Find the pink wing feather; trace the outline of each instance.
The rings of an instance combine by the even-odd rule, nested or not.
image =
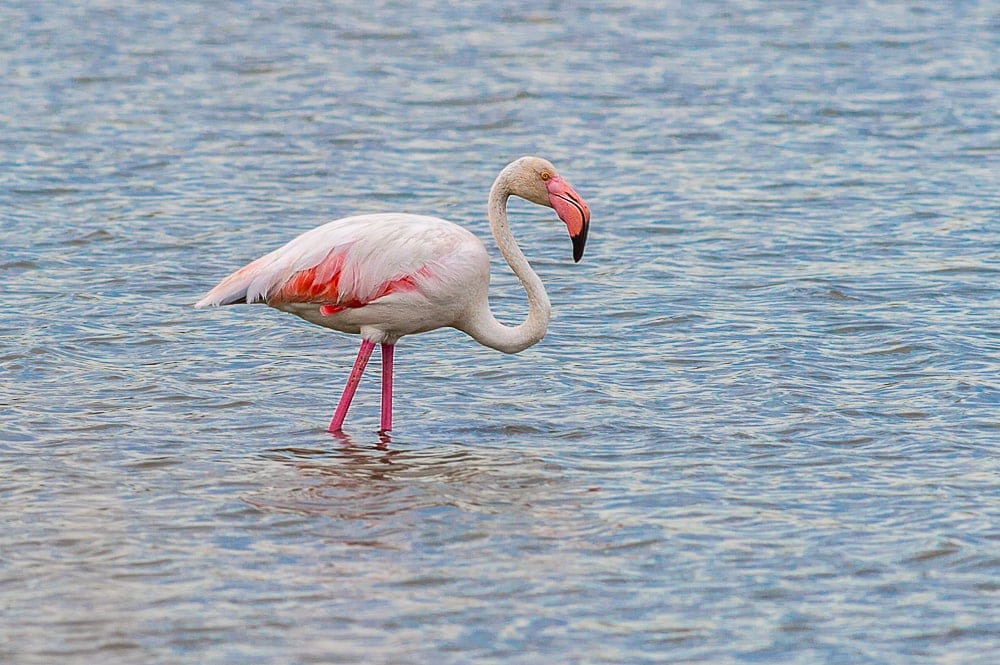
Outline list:
[[[321,305],[325,316],[347,308],[361,307],[392,292],[417,289],[422,281],[430,277],[439,259],[454,250],[457,244],[468,241],[472,235],[460,227],[436,218],[401,214],[375,214],[339,219],[304,233],[280,248],[248,264],[225,279],[197,303],[196,307],[216,306],[242,302],[263,302],[273,305],[288,303],[316,303]]]

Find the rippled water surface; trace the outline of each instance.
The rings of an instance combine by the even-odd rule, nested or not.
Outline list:
[[[774,663],[995,663],[1000,652],[1000,324],[1000,7],[994,2],[768,2],[504,3],[356,2],[13,2],[0,5],[0,336],[0,661],[7,663]],[[356,341],[260,306],[196,312],[190,304],[231,270],[324,220],[357,212],[404,210],[448,217],[488,239],[484,197],[498,169],[518,155],[550,157],[590,203],[594,219],[586,258],[573,265],[569,240],[551,212],[522,203],[511,210],[514,229],[548,288],[556,313],[546,340],[516,357],[497,354],[450,330],[404,339],[397,350],[396,432],[379,439],[377,364],[363,383],[342,439],[324,431],[356,350]],[[494,260],[493,306],[509,322],[524,316],[525,296],[489,241]]]

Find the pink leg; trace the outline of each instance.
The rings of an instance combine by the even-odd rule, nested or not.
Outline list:
[[[380,432],[389,432],[392,428],[392,394],[393,372],[393,359],[394,345],[383,343],[381,345],[382,361],[382,390],[381,413],[381,425]]]
[[[369,359],[376,343],[366,340],[362,341],[356,360],[341,397],[329,427],[330,432],[340,432],[348,410]]]

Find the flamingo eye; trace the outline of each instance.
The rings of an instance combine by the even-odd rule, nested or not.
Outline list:
[[[551,174],[547,171],[543,171],[540,173],[540,177],[543,181],[547,181],[551,179]]]

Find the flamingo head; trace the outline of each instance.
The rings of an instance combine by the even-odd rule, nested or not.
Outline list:
[[[537,204],[553,208],[556,213],[566,226],[573,244],[573,258],[576,263],[582,258],[588,234],[590,219],[589,207],[568,182],[559,175],[553,165],[546,160],[535,157],[523,157],[509,166],[511,180],[509,192]]]

